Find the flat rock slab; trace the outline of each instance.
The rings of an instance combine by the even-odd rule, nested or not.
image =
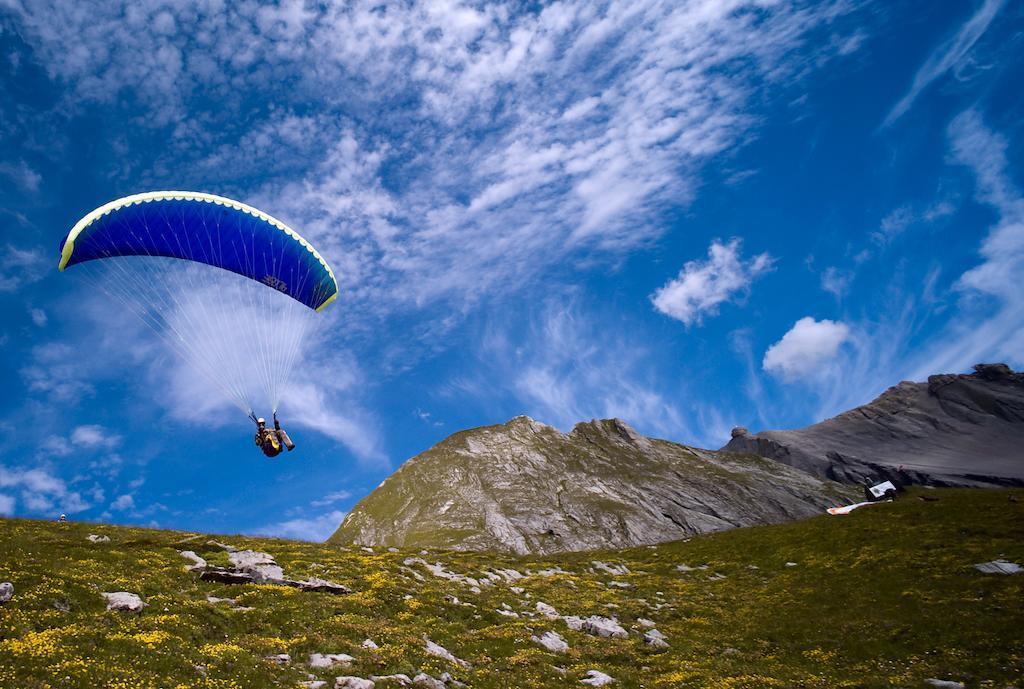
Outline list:
[[[466,661],[458,658],[453,654],[442,646],[432,641],[424,635],[425,647],[427,653],[441,658],[461,667],[469,667],[470,664]]]
[[[602,672],[595,670],[589,670],[587,673],[588,677],[579,681],[585,684],[596,687],[604,686],[616,682],[613,678]]]
[[[335,689],[374,689],[376,683],[372,680],[353,676],[338,676],[334,684]]]
[[[544,647],[551,652],[562,653],[568,651],[569,646],[565,640],[557,633],[549,630],[539,637],[535,636],[530,637],[532,641]]]
[[[351,656],[347,654],[330,654],[312,653],[309,657],[308,665],[313,668],[324,668],[337,666],[346,667],[350,666],[355,659]]]
[[[628,633],[615,619],[599,616],[591,616],[587,618],[582,618],[575,616],[565,616],[563,619],[569,628],[575,631],[581,631],[596,636],[607,638],[617,638],[624,639],[628,638]]]
[[[86,539],[93,543],[103,543],[110,542],[109,536],[103,535],[89,534]]]
[[[1018,574],[1024,570],[1020,565],[1004,560],[1000,559],[994,561],[973,565],[978,571],[989,574]]]
[[[102,595],[107,601],[107,610],[114,610],[140,613],[147,604],[136,594],[128,592],[103,592]]]

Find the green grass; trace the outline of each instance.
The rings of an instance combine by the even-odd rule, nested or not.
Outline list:
[[[352,669],[312,672],[333,686],[333,676],[448,671],[472,687],[574,687],[590,668],[616,677],[615,687],[924,687],[924,678],[957,679],[973,687],[1003,687],[1024,682],[1024,576],[982,575],[972,565],[1001,557],[1024,564],[1024,491],[947,490],[914,492],[895,504],[868,507],[845,517],[821,517],[793,524],[737,530],[665,545],[621,551],[531,558],[475,553],[432,552],[425,558],[472,577],[497,567],[536,570],[557,565],[570,573],[549,577],[532,576],[512,584],[526,589],[518,595],[506,583],[484,588],[480,594],[412,567],[426,578],[421,584],[402,567],[402,560],[419,552],[364,552],[357,548],[227,536],[212,539],[272,553],[290,577],[320,576],[348,585],[355,592],[342,596],[272,586],[226,585],[199,581],[177,551],[188,549],[225,564],[224,552],[194,534],[70,523],[0,520],[0,579],[14,582],[15,598],[0,608],[0,686],[27,689],[47,687],[203,688],[296,687],[311,671],[302,663],[311,652],[349,653],[357,658]],[[497,615],[503,602],[522,613],[541,599],[568,615],[614,614],[632,634],[627,640],[600,639],[568,630],[562,621]],[[100,591],[135,591],[149,603],[141,615],[106,611]],[[654,619],[672,647],[657,651],[644,646],[637,631],[639,617]],[[470,669],[454,668],[424,652],[424,634],[473,664]],[[548,630],[560,632],[572,648],[564,655],[548,653],[529,639]],[[591,571],[593,559],[627,566],[632,573],[617,576]],[[237,598],[250,612],[207,603],[206,595]],[[292,665],[278,667],[263,656],[285,652],[292,654]],[[90,532],[110,535],[112,543],[93,545],[85,539]],[[359,648],[367,636],[382,646],[377,652]],[[710,568],[682,574],[676,564]],[[448,593],[475,607],[446,603]],[[625,590],[606,586],[613,580],[633,585]]]

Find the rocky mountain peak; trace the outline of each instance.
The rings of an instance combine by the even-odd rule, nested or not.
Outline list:
[[[597,419],[577,424],[569,434],[521,415],[503,424],[461,431],[408,461],[375,491],[356,505],[331,540],[364,545],[502,550],[523,553],[573,551],[649,544],[737,526],[770,523],[820,513],[822,509],[846,498],[841,487],[760,458],[721,455],[643,436],[620,419]]]

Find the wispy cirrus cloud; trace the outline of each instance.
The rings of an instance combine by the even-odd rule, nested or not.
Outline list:
[[[663,233],[662,211],[691,201],[705,165],[755,136],[758,124],[750,109],[759,98],[860,44],[841,39],[834,21],[850,8],[848,3],[767,6],[756,2],[566,2],[535,9],[517,4],[413,3],[387,6],[371,3],[200,6],[183,12],[154,1],[82,11],[79,5],[59,0],[18,13],[25,34],[53,78],[69,85],[68,109],[90,102],[113,108],[128,94],[134,106],[148,109],[152,126],[173,126],[169,158],[153,167],[209,180],[231,169],[234,189],[306,232],[339,269],[353,315],[422,306],[445,298],[470,306],[484,294],[516,290],[538,274],[644,247]],[[239,117],[244,95],[275,103],[285,93],[292,108]],[[816,31],[832,37],[811,59],[799,51]],[[248,168],[265,171],[264,182],[245,175]],[[218,109],[188,107],[214,99]],[[66,51],[70,39],[83,50]]]
[[[909,90],[896,104],[883,122],[883,126],[891,125],[906,113],[920,94],[931,84],[955,67],[970,51],[988,28],[1004,4],[1006,0],[984,0],[978,9],[959,29],[951,38],[935,49],[916,74]]]

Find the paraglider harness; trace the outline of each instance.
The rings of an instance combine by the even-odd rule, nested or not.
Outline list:
[[[281,453],[283,445],[287,445],[289,452],[295,447],[281,427],[276,417],[276,411],[273,416],[274,424],[274,429],[270,429],[266,427],[265,422],[261,423],[262,419],[257,418],[254,412],[250,411],[249,416],[257,425],[257,432],[255,438],[255,444],[262,449],[265,455],[269,457],[274,457]]]

